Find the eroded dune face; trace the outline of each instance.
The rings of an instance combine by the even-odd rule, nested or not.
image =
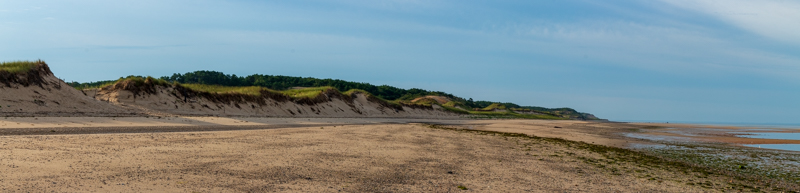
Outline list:
[[[284,95],[271,92],[263,91],[260,96],[239,94],[220,94],[194,91],[179,85],[159,84],[148,80],[144,82],[123,81],[100,89],[89,89],[81,91],[74,89],[61,80],[56,78],[45,63],[41,62],[34,70],[22,73],[10,73],[0,70],[0,116],[139,116],[143,115],[172,116],[182,115],[195,116],[245,116],[268,117],[391,117],[414,118],[458,118],[458,115],[444,110],[440,107],[435,105],[431,107],[392,105],[363,93],[344,94],[334,90],[327,90],[314,98],[294,99]]]
[[[419,118],[458,118],[457,114],[445,111],[439,106],[429,107],[392,106],[370,98],[367,94],[359,93],[347,95],[334,91],[325,91],[316,98],[306,99],[295,99],[263,92],[261,96],[234,94],[224,94],[197,92],[175,85],[145,85],[140,88],[113,85],[103,88],[83,91],[87,95],[97,100],[136,110],[140,110],[152,115],[229,116],[296,117],[404,117]]]
[[[40,63],[36,68],[28,72],[11,74],[6,72],[0,73],[0,116],[114,116],[135,115],[136,113],[118,107],[110,104],[98,101],[86,96],[79,91],[71,87],[61,80],[56,78],[45,63]]]

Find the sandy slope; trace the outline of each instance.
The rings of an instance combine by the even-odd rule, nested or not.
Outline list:
[[[384,117],[407,118],[457,118],[459,115],[443,110],[440,106],[426,107],[414,107],[410,106],[394,107],[361,93],[346,96],[338,92],[323,92],[323,97],[304,101],[289,99],[285,96],[250,96],[231,94],[213,94],[190,91],[179,86],[169,85],[158,85],[145,81],[144,85],[128,80],[104,88],[79,91],[72,88],[54,75],[46,64],[40,63],[31,71],[12,74],[3,71],[0,77],[0,116],[6,117],[23,116],[136,116],[140,115],[167,116],[185,115],[194,116],[238,116],[261,117]]]
[[[457,114],[444,111],[438,105],[431,108],[413,108],[405,105],[400,111],[368,100],[364,94],[356,94],[354,101],[346,101],[340,98],[330,97],[329,101],[311,105],[298,103],[290,101],[277,101],[273,99],[267,98],[257,102],[249,101],[231,101],[221,102],[202,97],[185,97],[172,86],[157,86],[157,92],[152,94],[144,94],[136,95],[131,91],[107,88],[96,90],[85,90],[86,95],[101,101],[106,101],[110,103],[132,109],[138,109],[153,115],[169,116],[180,115],[203,116],[245,116],[268,117],[392,117],[415,118],[458,118]]]
[[[10,87],[0,83],[0,115],[5,116],[113,116],[130,115],[131,112],[120,108],[110,104],[98,101],[84,95],[79,91],[69,86],[61,80],[53,76],[45,76],[42,87],[34,85],[24,86],[12,83]]]

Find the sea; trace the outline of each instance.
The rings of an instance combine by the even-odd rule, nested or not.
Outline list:
[[[768,129],[788,129],[792,130],[796,128],[797,132],[791,133],[780,133],[758,132],[738,132],[739,137],[766,139],[800,140],[800,123],[742,123],[720,122],[692,122],[670,121],[621,121],[625,122],[654,123],[667,123],[684,124],[703,125],[726,126],[746,127]],[[775,149],[791,151],[800,151],[800,144],[743,144],[746,146],[760,148]]]

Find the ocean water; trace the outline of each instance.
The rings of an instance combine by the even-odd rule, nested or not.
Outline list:
[[[798,133],[758,133],[742,132],[749,135],[737,135],[740,137],[752,138],[765,139],[771,139],[794,140],[800,140],[800,130],[798,130]],[[752,147],[772,149],[786,150],[791,151],[800,151],[800,144],[754,144],[752,145],[746,145],[744,146]]]
[[[771,128],[792,129],[800,129],[800,123],[758,123],[736,122],[696,122],[674,121],[650,121],[652,120],[638,121],[633,120],[627,121],[623,120],[623,122],[628,122],[651,123],[664,123],[687,124],[704,125],[727,126],[745,127],[764,128]]]
[[[629,121],[631,122],[654,123],[665,123],[688,124],[703,125],[726,126],[747,127],[767,130],[772,129],[796,129],[798,132],[788,133],[775,133],[752,131],[754,132],[737,132],[733,134],[743,134],[737,136],[742,137],[750,138],[769,139],[798,140],[800,140],[800,123],[732,123],[728,122],[724,123],[704,122],[700,122],[658,121]],[[800,151],[800,144],[749,144],[744,146],[760,148],[794,151]]]
[[[745,146],[758,148],[773,149],[783,150],[792,151],[800,151],[800,144],[755,144],[753,145],[743,145]]]
[[[773,139],[794,140],[800,140],[800,131],[799,129],[798,133],[762,133],[742,132],[741,133],[742,134],[748,134],[746,135],[737,135],[740,137],[752,138],[763,139]],[[741,134],[737,133],[735,134]]]

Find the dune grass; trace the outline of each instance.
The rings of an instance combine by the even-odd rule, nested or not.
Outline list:
[[[502,110],[508,109],[505,106],[497,103],[493,103],[495,104],[492,104],[480,110],[489,111],[497,109]]]
[[[36,68],[38,64],[43,63],[44,63],[44,61],[38,60],[36,61],[16,61],[4,62],[0,62],[0,71],[5,71],[13,74],[14,73],[24,73]]]
[[[66,83],[77,90],[90,89],[97,89],[113,85],[117,83],[117,80],[110,80],[108,81],[101,81],[85,83],[71,82]]]
[[[281,93],[292,98],[298,99],[303,98],[315,98],[319,95],[324,91],[330,89],[334,89],[335,91],[335,88],[328,86],[324,86],[326,87],[318,87],[306,88],[294,89],[279,91]]]
[[[351,95],[355,93],[363,93],[369,95],[370,95],[372,94],[364,90],[358,89],[351,89],[342,93],[346,95]]]
[[[249,95],[260,96],[262,91],[267,89],[262,87],[256,86],[244,86],[240,87],[230,86],[208,85],[202,84],[180,84],[182,86],[195,91],[214,93],[233,93],[244,94]]]
[[[121,78],[114,83],[117,83],[125,81],[132,81],[137,86],[141,86],[146,84],[159,85],[166,86],[172,84],[165,80],[149,76],[145,77],[139,76],[129,76],[125,78]]]
[[[456,108],[460,106],[466,106],[455,101],[450,101],[444,104],[441,105],[443,106]]]
[[[408,101],[412,104],[416,104],[421,105],[430,106],[434,104],[435,104],[439,105],[440,103],[434,99],[430,98],[422,98],[424,99],[417,100],[416,102],[412,102]]]
[[[462,103],[454,101],[450,101],[444,104],[441,104],[433,99],[422,99],[412,103],[410,100],[398,100],[394,102],[402,104],[409,104],[429,106],[437,105],[448,111],[459,114],[467,115],[468,117],[482,119],[482,118],[497,119],[497,118],[504,119],[539,119],[560,120],[564,120],[565,118],[547,114],[526,114],[509,111],[507,107],[501,104],[496,103],[492,104],[485,108],[478,110],[470,110]],[[496,109],[507,111],[492,111]]]
[[[445,104],[439,104],[436,100],[430,99],[425,99],[414,102],[397,100],[393,101],[389,101],[373,95],[366,91],[358,89],[352,89],[345,92],[340,92],[345,95],[352,95],[356,93],[363,93],[369,97],[373,97],[391,105],[412,104],[429,106],[438,105],[448,111],[465,115],[469,115],[475,118],[500,118],[523,119],[550,119],[559,120],[565,118],[544,114],[522,114],[509,111],[501,112],[479,111],[469,111],[457,107],[463,105],[452,101]],[[263,87],[255,86],[244,86],[240,87],[232,86],[207,85],[203,84],[180,84],[183,86],[192,90],[213,93],[235,93],[259,96],[263,90],[279,93],[294,99],[311,98],[316,98],[325,91],[331,89],[338,91],[336,88],[328,86],[322,87],[301,88],[278,91],[271,90]],[[500,104],[492,104],[486,109],[506,109],[506,107]]]
[[[495,103],[479,111],[473,111],[462,109],[464,105],[458,102],[451,101],[442,105],[433,99],[424,99],[414,102],[403,100],[398,100],[390,101],[373,95],[365,90],[353,89],[343,92],[339,91],[335,88],[330,86],[292,89],[279,91],[272,90],[264,87],[256,86],[227,86],[200,84],[178,84],[184,87],[195,91],[221,94],[226,93],[247,94],[245,95],[261,96],[262,91],[277,93],[287,96],[294,99],[301,99],[305,98],[312,99],[317,97],[327,90],[331,89],[340,92],[344,95],[352,95],[356,93],[362,93],[371,98],[377,99],[390,105],[400,108],[402,104],[411,105],[417,105],[430,106],[437,105],[448,111],[459,114],[468,115],[474,118],[501,118],[542,119],[565,119],[565,118],[544,114],[521,114],[510,111],[500,112],[492,112],[489,110],[500,109],[507,109],[504,105]],[[97,86],[99,88],[125,81],[131,80],[137,85],[147,84],[166,85],[173,84],[163,79],[159,79],[151,77],[130,76],[126,78],[121,78],[114,82],[110,82]]]
[[[182,86],[195,91],[214,93],[232,93],[259,96],[261,95],[261,91],[268,91],[278,93],[289,97],[294,99],[309,98],[315,98],[324,91],[330,89],[336,89],[332,87],[318,87],[308,88],[292,89],[280,91],[275,91],[264,87],[256,86],[223,86],[217,85],[195,84],[179,84]]]

